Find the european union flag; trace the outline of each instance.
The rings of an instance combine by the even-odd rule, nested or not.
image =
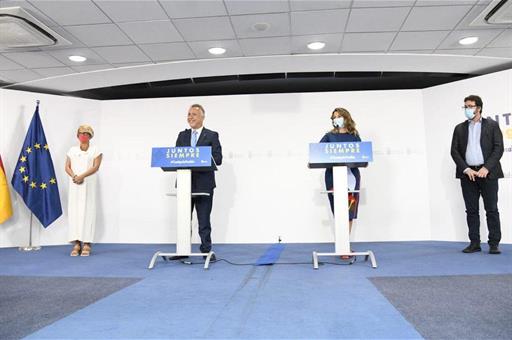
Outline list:
[[[20,194],[26,205],[39,220],[45,228],[58,218],[62,214],[62,210],[56,177],[50,152],[39,115],[39,103],[36,108],[25,139],[14,173],[11,183],[16,191]]]

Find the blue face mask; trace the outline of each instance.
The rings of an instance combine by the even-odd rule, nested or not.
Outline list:
[[[332,121],[333,126],[339,128],[343,128],[344,126],[344,118],[342,117],[337,117],[339,118],[334,118]]]
[[[464,111],[464,113],[466,117],[468,120],[472,120],[475,116],[475,108],[465,108]]]

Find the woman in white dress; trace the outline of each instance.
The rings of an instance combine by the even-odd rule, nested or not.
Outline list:
[[[87,125],[82,125],[78,128],[77,135],[80,142],[79,146],[75,146],[71,147],[67,154],[65,170],[70,177],[69,185],[68,213],[70,230],[69,239],[74,245],[70,256],[89,256],[91,251],[91,244],[94,237],[96,213],[96,173],[100,166],[102,159],[102,154],[95,145],[90,145],[90,140],[94,135],[93,129]]]

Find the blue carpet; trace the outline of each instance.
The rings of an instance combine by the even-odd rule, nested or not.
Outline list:
[[[154,270],[148,270],[147,266],[153,253],[158,250],[173,252],[175,246],[161,245],[123,245],[95,244],[91,258],[72,258],[68,256],[69,246],[44,247],[40,252],[22,253],[12,248],[0,250],[0,275],[63,276],[143,278],[139,282],[122,289],[31,334],[29,338],[70,338],[75,334],[81,338],[305,338],[395,338],[401,339],[422,338],[421,334],[368,279],[375,277],[512,274],[512,245],[501,245],[503,254],[497,256],[485,253],[461,254],[464,243],[446,242],[387,242],[383,243],[352,243],[354,250],[374,250],[380,268],[374,269],[361,259],[352,265],[338,265],[326,264],[313,271],[311,261],[312,251],[328,252],[333,250],[333,244],[287,244],[274,266],[234,266],[221,261],[212,264],[207,272],[199,265],[188,265],[177,262],[158,262]],[[216,256],[238,263],[254,264],[268,250],[269,244],[215,245]],[[1,308],[0,313],[8,313],[9,308]],[[278,265],[291,262],[305,264],[289,265]],[[332,259],[333,263],[342,264],[342,260]]]
[[[257,260],[255,264],[259,266],[264,265],[271,265],[275,263],[279,258],[281,254],[285,247],[283,243],[277,243],[279,244],[274,244],[270,246],[262,256]]]

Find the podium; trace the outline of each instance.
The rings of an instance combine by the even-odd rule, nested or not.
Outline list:
[[[154,268],[156,262],[159,257],[165,258],[174,256],[205,257],[204,269],[208,269],[213,252],[205,253],[193,253],[191,241],[192,231],[192,223],[191,214],[192,210],[191,201],[192,197],[199,196],[209,196],[209,193],[202,192],[192,193],[191,187],[193,171],[210,171],[217,170],[216,164],[212,163],[211,147],[178,147],[156,148],[152,148],[152,167],[159,167],[164,171],[176,171],[177,175],[176,180],[176,194],[168,194],[168,196],[176,196],[177,202],[177,208],[176,253],[158,251],[153,255],[149,264],[148,269]]]
[[[335,250],[331,253],[321,253],[313,250],[313,265],[314,269],[318,269],[319,265],[319,257],[324,256],[365,256],[365,261],[370,260],[373,268],[377,268],[377,263],[374,253],[370,250],[359,252],[352,252],[350,248],[349,216],[347,194],[349,192],[358,192],[358,190],[348,191],[348,180],[347,169],[355,167],[366,167],[368,163],[373,160],[371,142],[340,142],[336,143],[311,143],[309,146],[309,168],[333,168],[333,191],[324,191],[324,193],[332,193],[334,198],[334,236]]]

